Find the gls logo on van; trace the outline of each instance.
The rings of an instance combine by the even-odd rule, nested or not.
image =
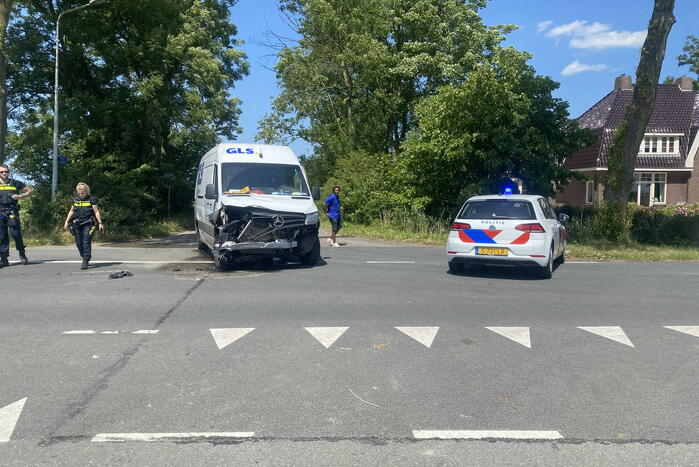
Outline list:
[[[253,148],[228,148],[225,153],[232,154],[254,154],[255,152]]]

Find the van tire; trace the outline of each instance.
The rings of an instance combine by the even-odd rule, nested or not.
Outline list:
[[[301,259],[302,264],[309,266],[315,265],[320,261],[321,257],[320,253],[321,249],[320,242],[318,238],[316,238],[312,248],[311,248],[310,252],[302,256]]]
[[[204,242],[202,241],[199,229],[198,230],[198,226],[196,230],[197,240],[197,247],[199,250],[206,251],[208,250],[208,248]]]

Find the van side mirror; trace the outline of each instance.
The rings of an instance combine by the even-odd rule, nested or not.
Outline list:
[[[313,186],[311,189],[312,197],[314,201],[316,201],[320,200],[320,188],[317,186]]]
[[[565,214],[561,213],[558,217],[559,217],[559,221],[564,224],[568,222],[569,218],[569,216]]]
[[[215,200],[218,198],[215,185],[213,184],[207,184],[205,190],[205,198],[207,199],[211,199]]]

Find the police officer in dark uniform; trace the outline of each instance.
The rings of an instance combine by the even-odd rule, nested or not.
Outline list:
[[[9,233],[14,238],[15,246],[19,254],[20,260],[23,265],[29,264],[25,252],[25,246],[22,240],[19,212],[19,207],[18,200],[24,198],[31,196],[33,190],[21,181],[10,178],[10,168],[5,164],[0,164],[0,268],[9,266],[8,255],[9,257]]]
[[[97,199],[90,195],[90,187],[86,184],[81,182],[76,185],[76,195],[73,199],[72,204],[64,225],[64,229],[69,230],[74,234],[78,251],[83,259],[81,269],[84,270],[88,268],[91,257],[91,243],[96,229],[104,231],[104,225],[101,218],[101,214],[97,205]]]

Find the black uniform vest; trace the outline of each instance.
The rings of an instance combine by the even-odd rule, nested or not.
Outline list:
[[[84,198],[74,197],[73,200],[73,208],[74,218],[77,220],[84,220],[89,219],[94,217],[93,202],[93,198],[89,197]]]
[[[8,209],[13,208],[17,204],[15,200],[12,199],[12,195],[19,194],[19,189],[11,183],[4,184],[0,182],[0,209]]]

